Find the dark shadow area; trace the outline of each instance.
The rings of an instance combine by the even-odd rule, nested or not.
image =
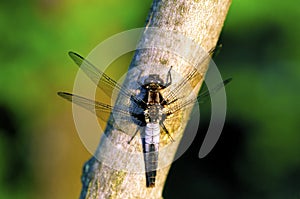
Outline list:
[[[223,45],[220,53],[213,59],[222,65],[230,63],[238,63],[242,66],[246,64],[247,68],[251,64],[252,68],[260,69],[268,67],[268,62],[277,60],[286,52],[282,52],[282,50],[285,45],[285,35],[281,28],[277,24],[273,23],[269,23],[262,27],[253,29],[250,33],[243,32],[244,30],[237,30],[237,35],[230,34],[227,32],[222,32],[218,43]]]
[[[28,175],[29,168],[28,161],[28,152],[27,148],[23,146],[24,140],[18,129],[18,125],[16,119],[14,115],[6,106],[0,105],[0,136],[4,144],[1,149],[1,153],[4,155],[1,158],[2,170],[3,174],[0,179],[1,188],[12,191],[16,189],[16,187],[23,186],[26,182]]]
[[[163,196],[166,198],[195,198],[195,197],[208,199],[211,198],[239,198],[239,192],[243,190],[244,185],[240,183],[235,169],[237,160],[243,153],[243,147],[245,139],[244,133],[246,125],[233,123],[232,121],[227,121],[220,138],[213,149],[205,158],[201,159],[197,157],[205,135],[203,132],[206,132],[209,123],[206,121],[201,124],[195,139],[194,141],[187,151],[177,161],[173,163],[168,177]]]

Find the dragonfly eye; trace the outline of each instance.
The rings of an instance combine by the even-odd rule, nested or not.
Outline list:
[[[163,85],[164,83],[164,81],[160,78],[158,74],[151,74],[148,76],[149,77],[145,79],[144,83],[145,85],[149,84],[150,86],[150,84]]]

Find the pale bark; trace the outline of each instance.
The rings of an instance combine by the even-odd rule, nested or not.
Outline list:
[[[154,0],[147,21],[147,27],[157,27],[164,30],[176,31],[189,38],[198,44],[204,49],[208,51],[216,45],[220,33],[231,2],[231,0]],[[82,182],[83,188],[81,198],[95,199],[102,198],[151,198],[155,199],[162,198],[162,193],[165,181],[170,167],[168,166],[158,170],[156,184],[154,188],[146,188],[145,183],[145,173],[135,173],[115,170],[93,158],[84,166]],[[150,68],[144,68],[152,73],[160,74],[161,70],[151,66],[163,65],[167,68],[173,66],[174,71],[180,74],[186,74],[190,64],[185,60],[178,56],[176,56],[169,52],[164,52],[158,49],[153,48],[151,49],[137,51],[131,63],[131,68],[137,65],[146,65]],[[106,143],[106,139],[102,139],[97,152],[96,156],[105,151],[109,151],[109,157],[117,162],[119,161],[131,163],[132,158],[110,148]],[[128,150],[128,146],[126,146],[128,139],[116,130],[112,128],[107,128],[105,133],[114,144],[124,148],[124,150]],[[173,158],[178,144],[188,119],[181,121],[176,120],[172,126],[176,126],[180,122],[182,127],[181,131],[173,135],[177,143],[165,155],[167,159]],[[192,86],[199,90],[207,68],[203,67],[200,79]],[[161,148],[170,143],[167,136],[161,138]],[[136,138],[132,143],[137,145],[135,151],[141,151],[140,142]],[[131,78],[126,79],[126,83],[130,84],[133,78],[136,74],[130,74]],[[145,42],[145,38],[141,38],[141,42]]]

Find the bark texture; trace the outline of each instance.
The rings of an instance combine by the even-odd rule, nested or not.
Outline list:
[[[156,27],[163,30],[175,31],[194,41],[207,51],[214,47],[216,44],[231,2],[231,0],[154,0],[146,22],[146,27]],[[115,198],[140,198],[157,199],[162,198],[162,192],[170,166],[165,166],[158,170],[156,180],[156,184],[154,188],[146,188],[145,174],[141,172],[128,172],[128,170],[118,170],[104,164],[93,157],[84,165],[82,179],[83,187],[81,195],[81,199]],[[170,52],[161,50],[157,48],[149,48],[147,49],[137,50],[130,67],[133,68],[140,65],[144,66],[143,70],[145,74],[150,73],[162,74],[162,71],[166,71],[172,66],[174,71],[179,74],[187,74],[190,69],[190,62],[185,59]],[[128,146],[127,142],[129,138],[112,127],[109,126],[105,132],[106,138],[102,138],[101,142],[95,156],[100,156],[104,154],[117,165],[124,164],[134,166],[139,164],[142,159],[134,160],[130,153],[124,153],[124,151],[131,151],[142,152],[141,143],[138,137],[133,140],[131,146],[134,145],[135,147]],[[170,145],[164,152],[159,154],[160,162],[169,161],[173,159],[178,145],[188,119],[186,116],[184,120],[174,120],[174,123],[168,125],[169,130],[176,142],[171,145],[168,136],[162,134],[160,148]],[[194,89],[199,89],[202,83],[207,67],[200,68],[201,73],[197,81],[191,84]],[[138,73],[130,73],[125,82],[128,84],[136,84]],[[140,42],[140,46],[149,41],[145,33]],[[189,51],[191,59],[195,58],[196,54],[194,48]],[[118,149],[112,148],[109,143],[119,147]],[[163,72],[162,78],[165,79],[167,72]],[[181,129],[175,133],[173,129],[177,129]],[[173,41],[172,45],[176,45],[176,41]],[[163,37],[160,42],[164,42]],[[132,128],[128,127],[129,131]]]

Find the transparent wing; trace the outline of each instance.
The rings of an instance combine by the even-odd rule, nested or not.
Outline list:
[[[198,96],[194,98],[190,99],[183,100],[179,100],[178,103],[174,103],[174,105],[169,108],[167,112],[167,115],[170,115],[175,113],[180,110],[184,109],[190,106],[194,105],[194,103],[198,102],[200,103],[205,101],[208,97],[213,95],[219,91],[219,90],[225,86],[230,82],[231,82],[232,78],[229,78],[220,83],[216,86],[209,92],[209,90],[205,90],[202,92],[200,92]]]
[[[123,95],[128,98],[140,104],[146,104],[142,99],[138,97],[132,92],[124,86],[123,86],[119,84],[114,80],[108,76],[108,75],[101,71],[92,64],[87,60],[78,54],[74,52],[69,52],[69,55],[72,59],[88,77],[102,90],[110,97],[116,88],[119,93],[119,94]]]
[[[213,96],[216,93],[223,87],[224,87],[233,80],[231,79],[233,78],[229,78],[220,83],[216,86],[210,91],[206,88],[205,90],[201,91],[199,95],[197,97],[197,101],[202,103],[206,101],[209,97],[209,96]]]
[[[194,69],[190,71],[187,75],[184,76],[180,82],[176,84],[175,88],[172,89],[166,92],[166,93],[164,96],[164,101],[166,104],[170,104],[180,99],[180,98],[184,98],[186,96],[181,96],[182,93],[186,93],[186,89],[189,85],[190,87],[189,83],[198,78],[200,78],[202,79],[203,77],[198,71],[195,67]],[[212,48],[208,53],[208,54],[204,56],[198,65],[201,65],[205,63],[209,60],[215,51],[216,48]],[[198,82],[197,80],[196,82]]]
[[[114,111],[118,114],[122,115],[122,117],[126,120],[131,120],[131,118],[130,114],[126,108],[117,106],[112,107],[112,106],[99,102],[92,100],[76,95],[64,92],[58,92],[57,94],[63,98],[80,106],[93,113],[97,115],[97,117],[104,121],[106,120],[111,112]]]

